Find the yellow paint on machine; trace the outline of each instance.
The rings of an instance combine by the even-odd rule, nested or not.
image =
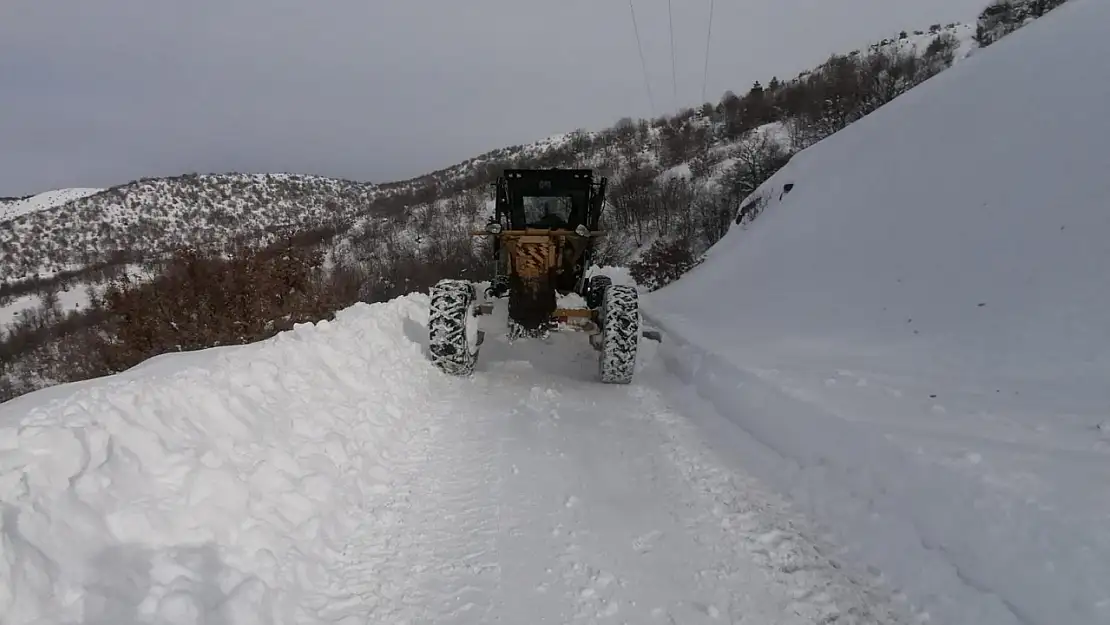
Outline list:
[[[523,236],[508,241],[516,274],[525,280],[539,278],[545,276],[550,268],[554,266],[556,261],[556,246],[552,238],[543,236]]]

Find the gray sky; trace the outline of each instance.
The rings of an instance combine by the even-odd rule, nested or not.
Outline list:
[[[61,187],[109,186],[145,176],[231,171],[295,171],[379,182],[416,176],[492,149],[582,127],[603,128],[623,116],[639,117],[674,110],[666,0],[634,0],[657,109],[649,108],[626,0],[100,0],[4,0],[0,5],[0,196],[30,194]],[[973,19],[986,0],[716,0],[707,100],[716,101],[724,90],[744,91],[754,81],[788,77],[823,60],[831,52],[851,50],[879,38],[934,23]],[[673,0],[680,105],[700,103],[709,0]]]

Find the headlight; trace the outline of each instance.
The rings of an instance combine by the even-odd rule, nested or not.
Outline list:
[[[495,235],[501,233],[502,229],[501,224],[495,222],[491,222],[486,225],[485,230],[489,233]]]
[[[585,224],[581,224],[576,227],[575,231],[579,236],[586,237],[590,236],[590,230]]]

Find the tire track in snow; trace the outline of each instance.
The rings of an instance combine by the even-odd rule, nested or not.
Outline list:
[[[500,439],[505,523],[502,545],[505,587],[497,613],[512,622],[539,613],[555,622],[798,623],[897,623],[887,595],[838,569],[817,550],[781,504],[761,491],[753,481],[726,468],[703,446],[693,425],[667,408],[648,386],[610,387],[580,380],[595,355],[574,345],[575,338],[555,336],[545,341],[521,341],[505,352],[494,344],[487,373],[478,373],[479,390],[466,400],[465,414],[480,414],[490,436]]]
[[[667,408],[656,391],[640,388],[634,392],[651,411],[641,418],[656,422],[665,439],[664,452],[688,487],[688,496],[701,502],[695,505],[703,510],[703,525],[720,529],[714,543],[722,555],[740,559],[748,558],[765,568],[791,599],[783,607],[783,612],[803,617],[812,623],[899,623],[904,616],[891,610],[889,596],[869,580],[851,576],[824,555],[816,540],[797,518],[786,514],[786,504],[767,492],[751,478],[731,471],[716,460],[693,425]]]
[[[422,472],[421,479],[428,497],[421,502],[419,526],[427,528],[418,541],[426,556],[427,568],[421,575],[421,588],[427,599],[421,622],[434,623],[469,623],[486,622],[493,611],[501,583],[500,559],[498,549],[500,501],[496,468],[499,452],[495,441],[487,435],[481,414],[460,415],[455,407],[465,404],[465,395],[474,391],[470,380],[451,380],[451,386],[460,389],[458,396],[443,404],[438,426],[440,435],[432,446],[432,457]]]
[[[365,520],[348,541],[332,587],[312,602],[320,607],[315,617],[323,622],[346,623],[382,622],[399,623],[485,623],[499,593],[500,572],[497,548],[499,499],[494,465],[498,454],[482,430],[482,423],[462,418],[452,408],[460,402],[453,396],[463,394],[467,381],[448,380],[446,385],[431,381],[432,393],[443,393],[438,401],[428,405],[429,413],[419,417],[429,421],[418,440],[412,441],[413,450],[384,506],[361,510]]]

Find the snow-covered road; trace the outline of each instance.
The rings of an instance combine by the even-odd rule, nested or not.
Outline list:
[[[349,308],[335,322],[300,328],[261,344],[159,358],[122,376],[37,393],[0,407],[0,495],[5,505],[0,612],[11,625],[38,623],[710,623],[892,623],[888,597],[830,563],[784,505],[713,455],[701,433],[651,389],[652,377],[666,375],[646,340],[640,381],[630,386],[604,386],[595,381],[596,356],[583,336],[570,333],[509,345],[501,335],[488,335],[478,373],[464,380],[439,375],[422,356],[427,297],[417,294],[387,304]]]
[[[417,476],[401,491],[407,499],[400,525],[416,529],[405,541],[416,549],[399,552],[396,569],[410,571],[406,588],[418,589],[389,618],[441,623],[508,622],[680,622],[813,623],[848,613],[873,615],[858,588],[829,566],[791,528],[788,520],[754,484],[716,463],[693,431],[646,386],[604,387],[595,382],[596,357],[581,337],[570,334],[509,346],[501,336],[485,343],[480,372],[471,380],[446,380],[438,390],[444,400],[431,417],[434,433],[423,446],[426,460],[413,468]],[[353,604],[349,613],[378,620],[379,615]]]
[[[1105,175],[1110,75],[1110,2],[1073,0],[794,157],[759,189],[766,202],[758,222],[733,228],[695,269],[641,300],[649,322],[665,332],[662,345],[646,342],[635,384],[609,387],[595,382],[596,358],[582,335],[513,344],[490,334],[475,375],[464,379],[441,376],[424,358],[428,298],[421,294],[341,311],[334,322],[303,326],[259,344],[160,357],[119,376],[42,390],[0,406],[0,625],[555,623],[893,623],[895,607],[914,624],[1103,625],[1110,622],[1110,389],[1109,211],[1110,179]]]

